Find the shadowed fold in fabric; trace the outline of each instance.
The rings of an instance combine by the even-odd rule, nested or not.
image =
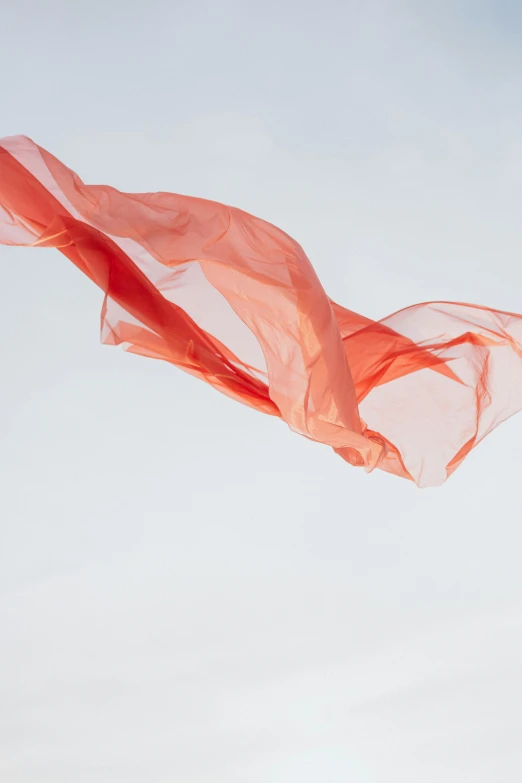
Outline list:
[[[57,248],[103,291],[102,341],[122,345],[130,352],[170,362],[233,398],[264,413],[282,418],[294,432],[332,447],[345,461],[370,471],[376,467],[426,486],[442,484],[483,436],[522,407],[522,316],[463,303],[433,302],[414,305],[375,322],[340,306],[327,296],[302,248],[283,231],[238,209],[207,200],[168,193],[126,194],[107,186],[86,186],[73,171],[25,136],[0,139],[0,244]]]

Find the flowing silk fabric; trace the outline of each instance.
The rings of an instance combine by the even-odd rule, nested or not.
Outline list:
[[[126,194],[107,186],[87,186],[68,167],[24,136],[0,140],[0,244],[57,248],[103,291],[102,338],[106,344],[122,344],[130,352],[168,361],[242,403],[283,419],[293,431],[333,448],[345,461],[369,470],[379,468],[427,486],[441,484],[485,435],[522,406],[522,316],[462,303],[434,302],[415,305],[375,322],[342,307],[328,298],[302,248],[281,230],[238,209],[206,200],[168,193]]]

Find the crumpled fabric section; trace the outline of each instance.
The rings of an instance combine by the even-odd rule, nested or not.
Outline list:
[[[126,194],[108,186],[89,186],[61,162],[25,136],[0,139],[0,244],[57,248],[104,292],[100,330],[103,343],[123,346],[127,351],[170,362],[238,401],[284,420],[294,432],[332,447],[346,462],[370,471],[377,468],[414,481],[419,487],[442,484],[470,452],[491,430],[522,407],[522,316],[464,303],[432,302],[414,305],[376,321],[343,308],[328,297],[302,247],[280,229],[241,210],[212,201],[168,193]]]

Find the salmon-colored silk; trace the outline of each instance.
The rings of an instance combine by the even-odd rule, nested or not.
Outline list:
[[[169,362],[202,379],[220,391],[264,413],[280,417],[296,432],[331,447],[348,462],[370,470],[377,467],[425,486],[442,483],[486,434],[522,407],[522,316],[462,303],[432,302],[412,306],[376,322],[352,312],[329,300],[302,248],[281,230],[238,209],[206,200],[168,193],[124,194],[110,187],[85,185],[73,171],[24,136],[0,140],[0,244],[56,247],[105,292],[102,314],[102,340],[109,344],[122,344],[130,351]]]

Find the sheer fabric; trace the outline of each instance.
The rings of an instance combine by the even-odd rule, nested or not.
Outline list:
[[[206,200],[168,193],[126,194],[107,186],[86,186],[72,170],[27,138],[18,136],[0,140],[0,244],[57,248],[103,291],[101,340],[135,353],[170,362],[240,402],[284,420],[294,432],[331,447],[349,463],[370,471],[377,467],[425,486],[441,484],[485,435],[522,406],[522,316],[462,303],[434,302],[414,305],[375,322],[329,300],[302,248],[283,231],[236,208]]]

